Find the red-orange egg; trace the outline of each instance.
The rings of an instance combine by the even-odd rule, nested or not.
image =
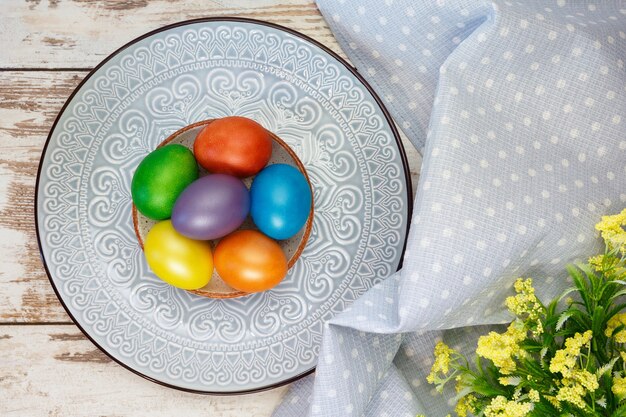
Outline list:
[[[237,116],[231,116],[215,120],[200,131],[194,143],[194,154],[199,164],[210,172],[232,175],[242,178],[254,175],[266,166],[270,159],[272,150],[272,140],[268,132],[258,123],[248,118]]]
[[[281,248],[277,243],[260,232],[253,230],[239,230],[225,237],[219,242],[214,252],[214,265],[221,278],[229,285],[237,290],[250,293],[264,291],[276,286],[287,274],[287,260]]]

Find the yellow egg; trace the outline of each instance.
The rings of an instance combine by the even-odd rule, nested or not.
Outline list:
[[[158,222],[149,232],[144,243],[144,250],[147,262],[152,271],[162,280],[176,287],[188,290],[201,288],[207,284],[211,278],[213,271],[213,259],[210,242],[193,240],[178,233],[174,228],[170,220]]]

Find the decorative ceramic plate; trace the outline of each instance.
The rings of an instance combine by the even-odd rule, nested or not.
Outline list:
[[[172,387],[204,393],[238,393],[274,387],[312,371],[316,364],[324,322],[338,313],[379,280],[391,275],[398,267],[403,252],[411,203],[408,170],[398,135],[383,105],[355,70],[328,49],[301,34],[267,23],[241,19],[207,19],[185,22],[151,32],[116,51],[89,74],[65,104],[50,133],[39,168],[36,201],[36,221],[40,247],[50,281],[70,316],[92,341],[118,363],[147,378]],[[144,157],[173,132],[196,121],[236,114],[254,119],[286,141],[305,165],[313,188],[315,212],[312,231],[304,251],[283,282],[270,291],[233,299],[207,299],[167,285],[150,273],[134,232],[131,211],[130,183],[133,172]]]

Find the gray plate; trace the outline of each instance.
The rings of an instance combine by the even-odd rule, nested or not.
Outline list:
[[[119,363],[142,376],[175,388],[208,393],[231,393],[252,391],[279,385],[311,371],[316,363],[324,323],[373,285],[396,270],[402,257],[410,209],[410,186],[404,153],[386,110],[375,95],[353,69],[326,48],[297,33],[266,23],[241,19],[206,19],[181,23],[149,33],[118,50],[94,70],[70,97],[52,128],[39,169],[36,202],[36,218],[39,243],[48,274],[61,302],[79,327],[100,348]],[[274,132],[293,148],[307,168],[314,191],[315,218],[312,233],[304,252],[285,280],[271,291],[236,299],[216,300],[200,297],[167,285],[154,276],[148,268],[132,229],[130,179],[140,160],[173,132],[196,121],[235,114],[252,118]]]

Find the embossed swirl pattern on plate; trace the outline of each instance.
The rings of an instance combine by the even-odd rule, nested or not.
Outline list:
[[[41,173],[38,210],[43,251],[59,293],[80,324],[107,351],[139,372],[175,386],[208,391],[237,391],[268,386],[309,370],[316,363],[323,323],[374,284],[394,271],[400,259],[406,225],[407,191],[400,151],[380,107],[354,76],[330,56],[304,40],[275,29],[247,23],[206,22],[175,28],[140,40],[109,61],[89,79],[67,107],[51,137]],[[304,253],[284,281],[272,291],[232,300],[208,300],[166,285],[151,274],[134,237],[130,215],[130,181],[139,161],[171,132],[196,121],[234,114],[252,117],[284,139],[303,160],[314,188],[315,216],[312,233]]]

